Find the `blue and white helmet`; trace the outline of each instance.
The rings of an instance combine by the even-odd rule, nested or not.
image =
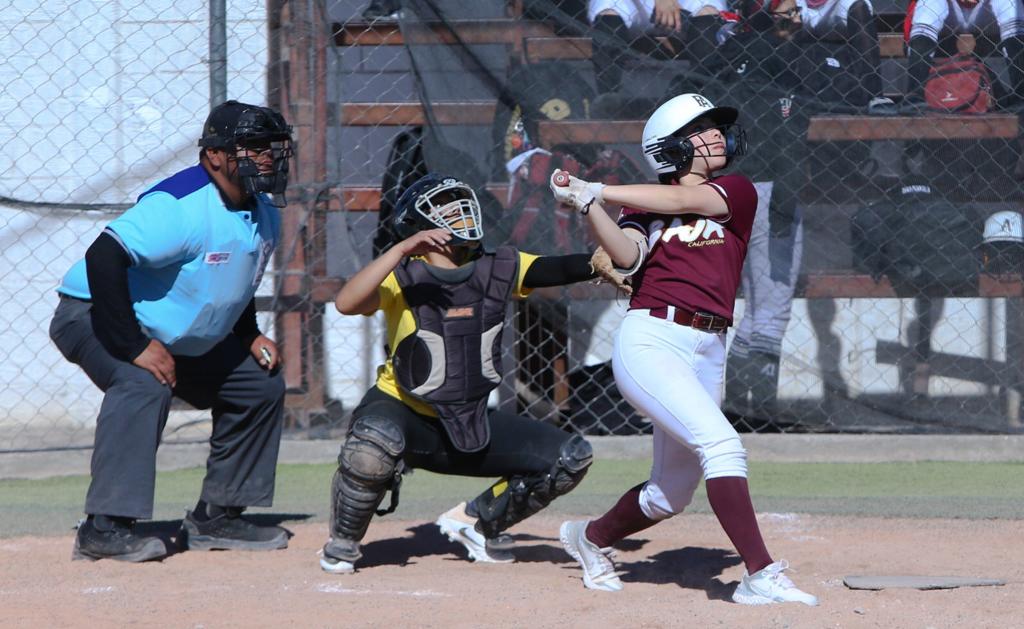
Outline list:
[[[453,244],[476,242],[483,238],[483,230],[480,204],[474,191],[470,186],[455,178],[435,173],[429,173],[408,187],[401,195],[396,205],[394,220],[394,229],[399,238],[405,239],[424,229],[443,228],[453,235]]]

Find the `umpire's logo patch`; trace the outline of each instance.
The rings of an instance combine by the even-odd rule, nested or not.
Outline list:
[[[230,252],[210,252],[205,255],[205,264],[223,264],[229,261],[231,254]]]

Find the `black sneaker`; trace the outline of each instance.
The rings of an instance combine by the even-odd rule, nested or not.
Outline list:
[[[140,562],[156,559],[169,554],[163,541],[156,537],[143,537],[135,534],[133,524],[125,521],[114,522],[110,530],[99,530],[92,519],[87,519],[80,524],[77,532],[71,560],[82,560],[95,561],[101,559],[111,559],[119,561]]]
[[[401,16],[401,2],[398,0],[372,0],[362,13],[363,20],[370,22],[388,22],[397,21]]]
[[[241,517],[240,512],[235,510],[204,521],[197,520],[191,511],[187,511],[181,529],[180,545],[189,550],[273,550],[286,548],[288,544],[288,534],[283,528],[275,526],[259,526]]]
[[[926,113],[927,109],[925,100],[920,96],[915,95],[906,97],[900,104],[899,111],[900,115],[911,116],[922,115]]]

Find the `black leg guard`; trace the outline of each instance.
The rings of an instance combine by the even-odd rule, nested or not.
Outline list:
[[[493,539],[505,530],[545,508],[554,498],[567,493],[577,486],[585,475],[593,457],[592,446],[580,435],[574,435],[562,444],[559,458],[549,472],[527,476],[515,476],[497,483],[474,500],[475,509],[479,514],[478,529],[487,539]]]
[[[375,510],[389,488],[393,487],[396,478],[400,477],[402,456],[405,446],[404,436],[398,426],[388,419],[374,416],[365,416],[356,419],[342,448],[339,457],[339,467],[332,480],[331,537],[359,542],[365,534]]]
[[[1024,102],[1024,38],[1017,36],[1004,39],[1001,47],[1006,61],[1010,83],[1009,88],[1010,96],[1006,105],[1013,105]]]
[[[910,39],[907,52],[908,62],[908,81],[906,92],[908,99],[919,100],[923,101],[924,95],[924,88],[936,49],[938,44],[924,36],[917,36]]]
[[[753,412],[754,416],[762,421],[765,427],[770,427],[777,419],[777,397],[780,363],[780,356],[774,353],[758,351],[751,351],[750,358],[753,375],[753,381],[751,385],[751,393]]]
[[[629,47],[629,32],[622,18],[617,15],[598,15],[594,21],[593,45],[594,49],[592,56],[598,93],[608,93],[618,91],[621,87],[622,66]]]
[[[849,11],[847,24],[848,38],[856,52],[853,73],[857,76],[862,92],[856,96],[865,100],[882,95],[882,81],[879,73],[880,57],[876,21],[869,4],[862,0],[851,4]]]

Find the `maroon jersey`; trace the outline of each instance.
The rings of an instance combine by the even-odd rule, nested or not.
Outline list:
[[[650,251],[644,264],[634,276],[630,309],[644,309],[662,306],[674,306],[692,312],[708,312],[732,320],[733,309],[757,205],[757,193],[751,181],[743,175],[731,174],[710,179],[702,184],[710,186],[727,202],[729,212],[726,216],[716,219],[694,214],[672,215],[652,213],[624,207],[618,221],[620,227],[637,229],[647,236]]]

